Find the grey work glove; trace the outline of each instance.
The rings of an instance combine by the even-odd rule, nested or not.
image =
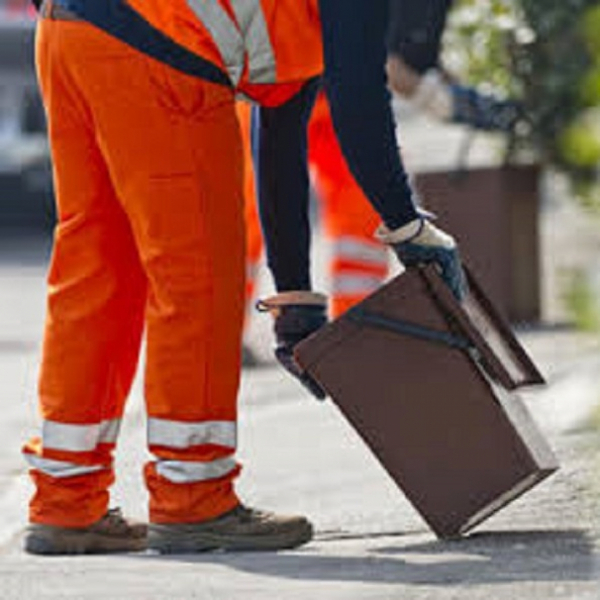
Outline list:
[[[467,125],[478,130],[510,133],[525,116],[523,107],[516,101],[497,97],[491,94],[483,94],[475,88],[448,81],[447,77],[438,69],[429,69],[421,78],[416,90],[410,99],[416,107],[441,120],[449,122]]]
[[[326,393],[313,378],[300,368],[294,358],[293,352],[297,344],[327,323],[327,301],[324,295],[306,291],[292,291],[281,293],[269,298],[257,301],[257,310],[264,312],[268,312],[274,317],[274,328],[276,339],[275,356],[279,363],[307,389],[317,399],[322,400],[326,398]]]
[[[394,251],[401,263],[406,267],[416,266],[420,264],[436,264],[442,278],[459,301],[463,299],[467,292],[467,284],[456,243],[453,237],[433,225],[427,218],[422,216],[397,229],[392,231],[383,225],[378,228],[375,235],[381,241],[389,245]]]

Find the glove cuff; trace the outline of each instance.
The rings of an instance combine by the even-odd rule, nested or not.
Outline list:
[[[375,234],[377,238],[384,243],[394,246],[400,244],[408,242],[414,243],[422,246],[439,247],[449,250],[456,248],[456,243],[453,237],[435,226],[423,217],[412,221],[402,227],[392,231],[383,225],[379,227]]]
[[[294,290],[280,293],[264,299],[259,299],[256,303],[256,309],[261,312],[268,312],[275,316],[279,314],[282,308],[289,306],[310,306],[327,308],[327,296],[323,294],[304,290]]]
[[[375,231],[374,236],[377,240],[387,245],[391,245],[411,240],[419,236],[423,229],[425,224],[425,218],[417,218],[394,230],[390,230],[385,224],[381,224]]]

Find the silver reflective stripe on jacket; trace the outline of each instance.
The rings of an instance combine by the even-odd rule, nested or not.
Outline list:
[[[188,4],[210,33],[219,50],[233,84],[237,86],[242,75],[246,57],[248,61],[250,83],[274,83],[276,79],[276,61],[260,0],[231,0],[231,4],[237,23],[233,22],[228,14],[221,6],[217,0],[187,0]]]
[[[240,31],[224,9],[220,5],[217,0],[187,0],[188,4],[210,33],[219,50],[224,63],[234,86],[238,84],[242,74],[244,63],[245,50],[243,37]]]
[[[216,479],[224,476],[236,469],[237,464],[233,457],[226,457],[208,462],[193,462],[170,460],[159,460],[156,464],[157,474],[174,483],[192,483]]]
[[[276,82],[276,62],[274,50],[272,46],[266,21],[262,8],[260,0],[230,0],[243,36],[248,57],[249,67],[249,81],[253,83],[266,84]]]
[[[223,446],[231,448],[236,448],[236,423],[232,421],[219,421],[185,422],[154,418],[148,418],[148,441],[149,445],[181,449],[208,444]]]
[[[44,458],[34,454],[24,454],[26,460],[31,466],[31,467],[52,477],[59,478],[74,477],[94,473],[108,468],[101,465],[81,465],[65,461]]]
[[[88,452],[96,450],[99,444],[114,444],[117,439],[122,419],[111,419],[95,424],[66,424],[48,420],[44,420],[42,424],[42,442],[44,447],[49,449],[76,452]]]

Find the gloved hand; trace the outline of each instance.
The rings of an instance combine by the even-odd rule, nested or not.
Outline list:
[[[494,95],[481,93],[475,88],[460,84],[436,67],[424,73],[410,99],[413,104],[433,116],[444,121],[466,125],[478,130],[510,133],[514,131],[517,124],[524,119],[524,108],[517,101],[501,98]]]
[[[518,122],[524,119],[524,109],[516,100],[502,99],[490,94],[483,94],[471,87],[454,84],[450,86],[453,102],[453,110],[451,122],[464,124],[483,131],[496,131],[510,133],[514,130]]]
[[[401,263],[406,267],[422,264],[434,263],[438,268],[442,278],[459,301],[463,299],[467,292],[466,279],[462,267],[458,250],[454,238],[435,226],[424,215],[395,230],[391,231],[383,225],[378,228],[375,235],[381,241],[391,246]]]
[[[282,292],[275,296],[257,302],[257,307],[259,311],[271,313],[274,319],[274,329],[277,343],[274,353],[280,364],[293,376],[301,382],[310,393],[318,399],[322,400],[326,398],[326,393],[315,380],[299,367],[293,356],[294,347],[301,341],[327,323],[326,309],[327,307],[325,295],[304,291]]]

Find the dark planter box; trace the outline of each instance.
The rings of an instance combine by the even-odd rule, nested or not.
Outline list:
[[[539,166],[510,166],[505,167],[472,168],[462,171],[419,173],[414,182],[425,207],[437,214],[441,226],[454,235],[475,274],[498,309],[513,323],[533,323],[541,320],[539,241],[538,219],[540,198],[539,185]]]

